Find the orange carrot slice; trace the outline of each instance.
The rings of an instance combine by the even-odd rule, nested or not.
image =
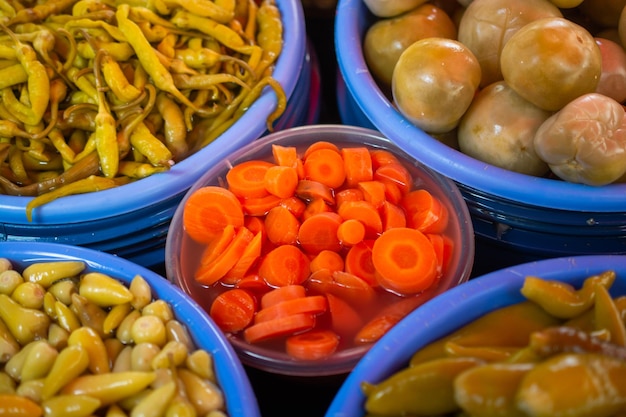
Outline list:
[[[335,144],[331,142],[325,141],[317,141],[312,143],[312,144],[308,146],[303,155],[303,159],[305,159],[312,153],[320,149],[329,149],[339,153],[341,152],[339,147]]]
[[[411,189],[413,185],[412,182],[412,176],[405,166],[398,162],[394,163],[392,162],[381,166],[376,169],[373,177],[377,180],[388,180],[397,185],[404,194],[408,193]]]
[[[371,156],[367,147],[345,147],[341,149],[344,164],[346,185],[350,187],[357,186],[359,183],[373,180],[373,172]]]
[[[249,198],[245,198],[241,200],[242,207],[245,214],[251,216],[264,216],[274,207],[278,206],[282,200],[281,198],[271,194],[269,194],[263,197]]]
[[[400,203],[406,214],[408,226],[419,230],[425,233],[440,233],[444,231],[447,226],[448,220],[448,215],[446,207],[438,198],[428,191],[424,189],[418,189],[410,192],[404,196]]]
[[[316,320],[314,316],[310,314],[303,313],[301,314],[294,314],[250,325],[243,332],[244,339],[249,343],[256,343],[270,339],[277,338],[311,329],[315,326]]]
[[[271,320],[289,315],[304,313],[315,315],[323,313],[327,310],[327,302],[325,297],[321,295],[313,295],[284,301],[270,307],[264,308],[258,311],[254,319],[255,323]]]
[[[311,273],[321,269],[326,269],[331,271],[340,270],[344,270],[344,258],[338,253],[334,251],[328,250],[322,250],[311,260],[310,267]]]
[[[320,330],[312,330],[304,333],[291,336],[286,339],[286,352],[292,357],[301,360],[315,361],[330,357],[336,351],[339,344],[339,336],[331,330]]]
[[[270,307],[281,302],[304,297],[307,295],[305,287],[301,285],[297,284],[293,284],[275,288],[269,292],[263,295],[261,299],[261,309],[269,308]]]
[[[430,287],[436,280],[438,273],[438,259],[431,242],[422,232],[411,228],[393,228],[384,232],[374,243],[372,250],[372,261],[377,273],[377,280],[382,287],[399,294],[408,295],[418,293]]]
[[[300,224],[299,220],[286,208],[282,205],[278,205],[270,210],[265,217],[265,228],[267,237],[269,241],[277,245],[288,244],[295,244],[297,241]]]
[[[247,228],[241,227],[226,249],[216,258],[209,263],[200,265],[195,274],[195,279],[199,282],[205,285],[212,285],[223,277],[237,262],[241,258],[247,247],[252,240],[254,236]]]
[[[305,178],[322,183],[331,188],[338,188],[344,183],[346,176],[343,159],[340,153],[330,149],[319,149],[310,153],[304,160],[304,170]]]
[[[281,200],[279,204],[284,207],[288,209],[296,218],[300,219],[306,208],[306,203],[302,200],[295,196],[294,196]]]
[[[223,332],[238,332],[246,328],[253,320],[256,309],[256,299],[247,291],[243,289],[235,288],[226,291],[218,295],[212,303],[208,314]]]
[[[299,181],[297,170],[293,167],[283,166],[278,165],[268,168],[265,174],[264,181],[266,190],[271,194],[281,198],[286,198],[291,197],[294,193]]]
[[[326,294],[328,306],[328,311],[330,315],[331,326],[334,331],[346,337],[351,337],[356,334],[359,329],[363,326],[363,318],[349,303],[334,294],[330,293]]]
[[[248,272],[254,263],[260,258],[262,249],[262,242],[263,236],[261,232],[257,232],[248,244],[240,257],[235,264],[225,275],[223,279],[228,278],[236,278],[235,282],[244,277]]]
[[[269,193],[266,189],[264,180],[267,170],[275,164],[261,160],[248,160],[235,165],[227,171],[226,178],[229,190],[239,197],[246,198],[256,198],[265,196]]]
[[[366,237],[371,238],[376,236],[382,232],[383,228],[381,217],[377,209],[370,203],[366,201],[348,201],[340,206],[337,211],[340,217],[345,220],[350,219],[355,219],[360,221],[365,226],[366,232]]]
[[[272,144],[272,154],[276,165],[290,167],[295,167],[298,159],[297,148],[293,146],[284,146],[276,144]]]
[[[231,192],[224,188],[217,186],[207,186],[198,189],[191,194],[185,202],[183,214],[183,225],[186,232],[192,239],[200,243],[208,243],[221,233],[225,226],[230,224],[237,228],[244,224],[244,215],[242,207],[236,196]]]
[[[388,201],[385,201],[381,209],[381,218],[383,225],[383,232],[392,228],[403,227],[407,227],[407,222],[405,212],[402,208]]]
[[[364,200],[369,202],[377,209],[381,207],[386,200],[386,185],[381,181],[377,181],[374,180],[370,181],[363,181],[358,183],[357,187],[362,191],[364,196]]]
[[[365,200],[363,193],[363,191],[357,188],[345,188],[335,194],[335,204],[338,208],[344,201],[360,201]]]
[[[236,228],[232,225],[227,225],[218,236],[213,239],[204,249],[202,254],[200,264],[205,265],[210,263],[214,261],[217,257],[221,255],[232,241],[236,235]]]
[[[373,241],[363,241],[358,244],[350,248],[345,258],[345,271],[357,276],[367,282],[370,286],[374,286],[378,285],[376,278],[375,270],[372,258],[372,253]]]
[[[301,284],[306,280],[310,273],[310,267],[309,269],[310,260],[298,247],[291,245],[281,245],[267,253],[260,263],[258,273],[262,277],[272,286],[280,287],[281,286],[296,284]]]
[[[339,226],[337,232],[337,237],[342,245],[347,246],[353,246],[357,244],[365,239],[366,231],[365,227],[362,222],[356,219],[345,219]]]
[[[308,218],[301,223],[298,234],[298,241],[305,252],[309,254],[314,255],[324,250],[340,251],[341,245],[337,236],[337,231],[342,221],[341,217],[337,214],[333,212],[315,214]]]
[[[400,163],[397,157],[391,152],[387,150],[378,148],[378,149],[370,149],[370,155],[372,162],[372,166],[374,170],[375,170],[384,165],[392,163]]]

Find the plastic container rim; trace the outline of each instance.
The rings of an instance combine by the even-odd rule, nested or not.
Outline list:
[[[407,152],[425,165],[457,182],[461,186],[504,199],[519,202],[524,204],[563,210],[598,212],[622,212],[626,206],[626,184],[614,184],[598,187],[524,175],[481,162],[443,144],[412,124],[399,113],[376,85],[363,58],[361,26],[370,14],[362,0],[339,0],[335,15],[335,46],[339,70],[345,81],[347,89],[374,126]]]

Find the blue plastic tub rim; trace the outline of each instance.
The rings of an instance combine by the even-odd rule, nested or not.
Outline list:
[[[340,72],[346,82],[347,90],[354,96],[359,107],[379,130],[412,156],[427,166],[459,183],[503,199],[544,207],[564,210],[598,212],[620,212],[626,209],[626,184],[614,184],[598,187],[524,175],[481,162],[445,145],[427,134],[405,119],[390,102],[377,86],[363,58],[362,38],[373,17],[362,0],[339,0],[335,15],[335,48]]]
[[[135,275],[140,275],[149,283],[154,295],[171,304],[178,319],[193,332],[196,345],[208,351],[214,358],[214,363],[219,385],[225,396],[228,416],[260,417],[260,412],[255,394],[242,364],[228,341],[222,336],[222,332],[202,308],[168,280],[153,271],[114,255],[82,247],[55,243],[29,242],[0,242],[0,257],[8,258],[19,272],[28,265],[37,262],[80,260],[86,262],[88,271],[95,271],[107,274],[128,284]]]
[[[529,275],[565,281],[575,286],[580,286],[586,277],[612,269],[622,278],[616,279],[610,291],[613,296],[626,294],[626,255],[585,255],[556,258],[525,263],[491,272],[463,283],[430,300],[412,312],[392,328],[370,349],[347,377],[333,399],[324,417],[360,417],[365,414],[364,405],[365,397],[360,389],[361,382],[378,383],[393,373],[407,366],[411,356],[420,348],[450,333],[465,324],[493,310],[525,300],[520,291],[524,278]],[[463,315],[459,315],[455,308],[462,304],[468,305]],[[428,332],[426,336],[420,331],[428,327]]]
[[[186,158],[172,167],[169,171],[151,176],[117,188],[90,193],[88,200],[83,196],[70,196],[59,199],[36,209],[33,214],[33,224],[44,223],[63,223],[85,221],[107,217],[135,210],[139,207],[148,206],[158,201],[170,198],[185,191],[201,176],[210,162],[216,163],[232,152],[248,142],[261,136],[266,130],[265,120],[275,107],[277,103],[276,95],[267,86],[263,93],[247,111],[223,134],[214,141],[209,149],[205,148]],[[295,88],[302,68],[306,50],[306,34],[303,8],[301,2],[288,0],[275,0],[282,16],[284,41],[282,51],[277,60],[273,76],[282,86],[287,97],[291,96]],[[19,224],[26,223],[26,206],[32,198],[0,195],[0,211],[2,215],[2,222]],[[73,214],[72,218],[68,218],[68,213]]]

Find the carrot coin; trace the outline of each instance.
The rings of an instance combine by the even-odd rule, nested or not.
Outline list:
[[[301,284],[306,280],[310,273],[310,260],[299,248],[293,245],[281,245],[271,251],[261,260],[258,272],[270,285],[278,287],[288,285],[297,284]]]
[[[239,197],[246,198],[256,198],[266,196],[268,192],[265,187],[265,176],[268,169],[275,165],[268,161],[256,160],[249,160],[238,164],[229,169],[226,175],[226,179],[229,190]]]
[[[235,195],[227,189],[217,186],[207,186],[198,189],[191,194],[185,202],[183,214],[183,225],[186,232],[192,239],[200,243],[210,243],[214,238],[220,234],[226,225],[232,225],[236,228],[244,225],[244,214],[241,204]]]
[[[326,358],[332,355],[336,350],[339,344],[339,336],[331,330],[312,330],[304,333],[288,337],[286,341],[286,350],[289,355],[297,359],[304,360],[318,360]]]
[[[256,299],[247,291],[239,288],[235,288],[226,291],[218,295],[210,306],[209,314],[214,321],[223,332],[237,332],[242,330],[252,323],[256,309]]]
[[[314,316],[310,314],[303,313],[301,314],[294,314],[250,325],[243,331],[244,339],[249,343],[257,343],[266,340],[280,337],[311,329],[315,326],[316,320]]]

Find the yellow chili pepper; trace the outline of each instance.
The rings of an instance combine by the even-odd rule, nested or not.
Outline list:
[[[82,276],[79,288],[79,294],[95,304],[102,307],[108,307],[133,301],[133,296],[128,287],[121,282],[104,273],[96,272],[91,272]]]
[[[171,152],[164,143],[154,136],[145,124],[146,123],[141,122],[134,129],[130,136],[130,143],[141,155],[145,156],[152,165],[167,167],[171,166],[173,162],[172,160],[173,156]]]
[[[84,395],[62,395],[50,398],[42,402],[42,406],[46,417],[86,417],[90,416],[99,408],[101,403],[98,399]]]
[[[37,339],[45,337],[50,321],[49,317],[43,311],[22,307],[8,296],[4,294],[0,294],[0,319],[2,319],[13,336],[19,343],[23,345]]]
[[[103,323],[103,332],[106,334],[111,334],[116,330],[123,320],[130,312],[132,308],[130,302],[128,303],[123,303],[112,307],[109,311]]]
[[[37,262],[30,265],[25,268],[22,273],[24,280],[40,284],[45,288],[49,288],[54,283],[59,280],[78,276],[87,267],[84,261],[51,261],[49,262]]]
[[[122,400],[132,396],[140,392],[151,384],[157,376],[154,372],[124,371],[126,372],[115,372],[92,375],[88,374],[82,375],[74,379],[65,385],[62,389],[61,394],[65,395],[69,394],[74,395],[87,395],[99,399],[103,405],[111,404]]]
[[[99,374],[111,371],[110,370],[110,365],[107,351],[103,341],[96,331],[91,328],[86,326],[83,326],[70,333],[68,341],[68,346],[77,345],[81,345],[87,353],[89,360],[88,369],[94,374]]]
[[[57,394],[61,388],[84,372],[89,367],[89,356],[83,345],[74,345],[66,347],[60,351],[49,373],[44,379],[41,395],[44,400],[48,399]]]
[[[43,414],[43,409],[37,403],[30,399],[16,394],[0,394],[0,415],[3,415],[15,417],[41,417]]]

